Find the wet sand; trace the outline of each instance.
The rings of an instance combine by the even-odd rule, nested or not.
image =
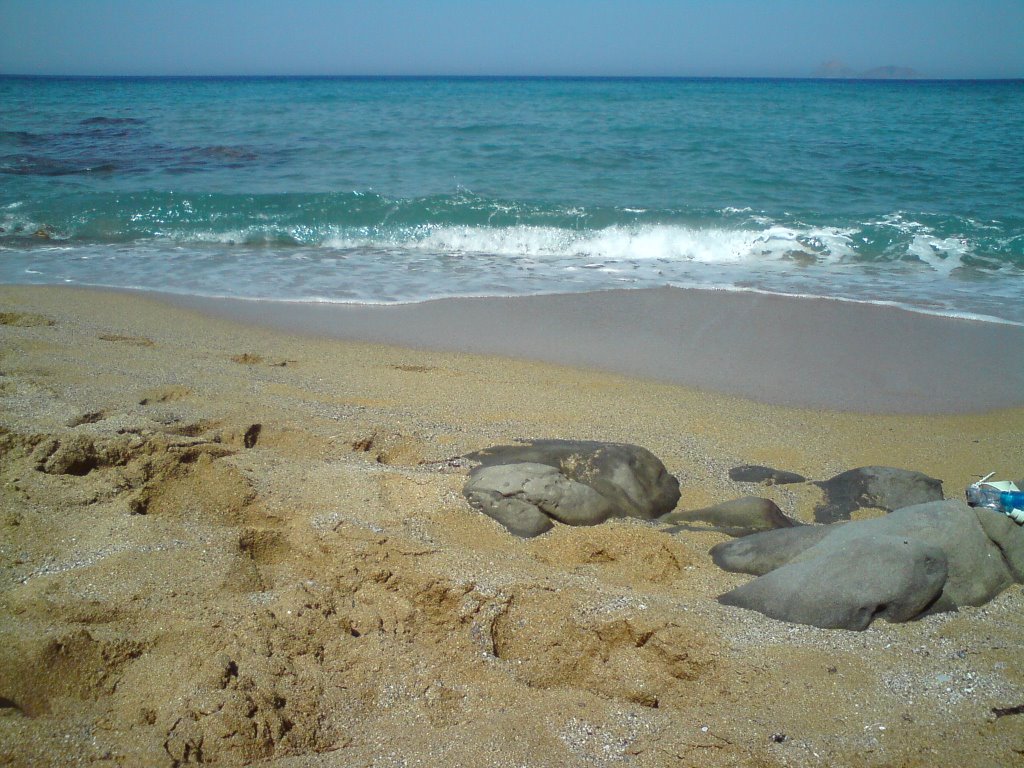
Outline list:
[[[777,404],[864,412],[951,413],[1024,405],[1024,366],[1014,363],[1024,357],[1023,327],[918,314],[892,307],[749,293],[666,288],[511,298],[450,299],[396,306],[278,303],[168,296],[167,300],[208,313],[294,332],[415,347],[507,356],[591,368]]]
[[[1017,585],[986,606],[856,633],[790,625],[717,603],[713,598],[749,578],[719,571],[706,552],[723,534],[691,531],[673,537],[636,520],[557,530],[529,542],[514,538],[462,500],[466,469],[452,457],[529,436],[634,442],[653,451],[680,480],[683,510],[749,494],[770,497],[792,516],[808,521],[819,493],[813,485],[757,487],[728,480],[730,466],[764,463],[820,480],[863,464],[897,465],[941,478],[950,497],[983,471],[1020,477],[1021,393],[977,375],[982,358],[999,350],[1019,360],[1020,329],[811,302],[798,310],[785,301],[673,292],[444,303],[392,308],[278,307],[246,302],[200,302],[203,313],[144,295],[55,288],[1,287],[0,303],[0,762],[7,764],[365,766],[404,765],[568,766],[582,765],[1015,765],[1024,751],[1024,716],[992,712],[1024,704],[1024,601]],[[649,328],[648,346],[614,328]]]

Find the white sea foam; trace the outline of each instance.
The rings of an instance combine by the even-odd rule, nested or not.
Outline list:
[[[814,247],[815,252],[833,262],[839,262],[857,257],[851,240],[857,231],[850,229],[828,228],[815,227],[809,229],[803,234],[799,236],[801,240],[809,243]]]
[[[931,228],[920,222],[905,218],[905,213],[897,211],[883,216],[877,220],[865,222],[868,226],[889,227],[895,229],[900,232],[908,234],[918,232],[932,232]]]
[[[1024,323],[992,315],[951,309],[940,309],[923,307],[909,302],[881,299],[874,299],[777,290],[771,290],[747,286],[740,286],[724,284],[714,285],[699,283],[687,283],[673,282],[671,286],[684,289],[719,291],[730,293],[750,293],[762,295],[843,303],[893,308],[917,314],[963,320],[967,320],[1019,327],[1024,327]]]
[[[919,312],[1000,322],[1020,322],[1024,315],[1019,308],[1020,267],[1006,265],[1007,279],[999,279],[964,239],[936,235],[917,221],[912,236],[875,240],[875,261],[857,249],[871,232],[865,229],[775,223],[760,228],[747,219],[744,227],[641,223],[580,230],[545,226],[485,226],[423,225],[403,227],[248,227],[232,231],[188,233],[117,246],[102,242],[46,243],[25,233],[25,248],[3,247],[0,282],[63,282],[120,286],[161,286],[164,290],[206,295],[389,304],[449,296],[487,296],[599,291],[615,287],[676,286],[805,296],[897,306]],[[962,270],[965,255],[971,267]]]
[[[663,225],[642,225],[633,227],[613,226],[598,230],[575,230],[553,227],[529,226],[490,227],[448,226],[418,228],[417,232],[383,236],[366,233],[349,233],[325,238],[324,246],[346,250],[387,245],[394,248],[450,254],[483,254],[517,258],[602,260],[606,261],[684,261],[711,264],[740,263],[751,261],[781,260],[795,252],[813,258],[838,261],[853,255],[849,231],[833,228],[810,228],[801,230],[778,226],[761,229],[736,229]]]
[[[961,257],[969,252],[967,243],[957,238],[938,238],[921,234],[917,234],[907,249],[908,254],[927,264],[938,272],[946,275],[962,265]]]

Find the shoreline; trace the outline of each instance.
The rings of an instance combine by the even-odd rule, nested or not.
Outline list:
[[[290,372],[301,349],[336,373],[352,367],[366,380],[358,385],[361,395],[342,398],[357,408],[389,400],[390,370],[430,371],[414,378],[432,391],[413,391],[417,400],[429,401],[441,420],[475,407],[541,426],[541,431],[526,429],[503,439],[543,436],[644,442],[634,429],[658,431],[664,441],[676,441],[689,431],[715,436],[717,451],[767,464],[780,447],[793,461],[789,469],[812,473],[819,456],[836,458],[819,467],[819,474],[850,466],[880,464],[911,466],[952,482],[956,490],[990,470],[1003,474],[1019,472],[1013,458],[1024,416],[1024,388],[993,407],[978,408],[977,390],[950,411],[854,408],[874,393],[839,401],[844,372],[827,364],[839,354],[835,350],[815,362],[814,373],[833,387],[819,393],[834,406],[802,402],[791,396],[778,403],[736,393],[745,387],[781,391],[793,377],[763,349],[751,356],[711,345],[697,352],[713,365],[694,372],[727,377],[743,370],[738,386],[717,388],[643,375],[642,369],[606,370],[561,356],[545,361],[472,336],[481,329],[453,310],[468,305],[479,315],[491,300],[444,300],[429,304],[392,307],[347,307],[336,305],[274,305],[250,301],[211,300],[150,292],[57,286],[0,286],[0,311],[45,318],[90,345],[97,339],[114,339],[124,350],[178,349],[189,358],[193,347],[235,365],[253,356],[264,359],[256,367]],[[926,317],[923,330],[913,321],[909,328],[940,349],[942,357],[922,383],[949,387],[949,373],[957,374],[956,350]],[[145,372],[149,386],[189,386],[189,364]],[[594,425],[580,432],[566,403],[590,398],[601,402]],[[497,302],[506,311],[523,305],[547,305],[547,315],[566,312],[563,302],[545,297]],[[588,326],[572,313],[575,321],[552,346],[553,351],[568,349],[563,335],[574,331],[601,340],[602,326]],[[674,291],[617,293],[620,311],[638,297],[652,299],[656,306]],[[787,377],[773,381],[751,376],[762,356]],[[449,379],[446,371],[467,372],[480,387],[464,405],[460,400],[463,373]],[[966,321],[950,321],[954,329],[969,335],[994,328]],[[600,310],[587,295],[556,296],[592,312]],[[788,347],[792,355],[813,357],[816,350],[804,338]],[[328,393],[346,385],[327,376],[309,384]],[[462,335],[444,342],[438,335],[438,317]],[[636,345],[631,359],[643,361],[653,345]],[[538,311],[519,319],[533,327],[547,319]],[[597,345],[568,351],[584,356],[605,351]],[[691,299],[712,301],[717,294],[681,292]],[[866,369],[881,364],[876,354],[859,364]],[[789,310],[807,308],[808,302],[785,300]],[[971,347],[976,358],[992,350],[988,345]],[[549,418],[568,426],[568,432],[546,426]],[[887,311],[903,320],[921,320],[898,310]],[[853,383],[884,375],[876,368]],[[492,389],[503,405],[479,405],[490,400]],[[30,427],[37,420],[32,409],[23,415]],[[952,379],[959,386],[972,383],[969,375]],[[901,344],[916,338],[904,327]],[[553,381],[562,382],[557,393],[547,394]],[[617,431],[611,424],[624,418],[629,423]],[[506,343],[536,338],[510,335]],[[8,415],[21,422],[16,403]],[[763,301],[749,313],[764,315]],[[721,332],[709,322],[704,335]],[[381,369],[373,360],[395,361]],[[503,315],[492,313],[489,322],[495,325]],[[704,503],[704,492],[698,491],[694,503]],[[909,369],[920,385],[923,373]],[[505,391],[516,392],[507,402]]]
[[[924,314],[893,307],[759,293],[736,293],[696,289],[660,288],[516,297],[450,298],[400,305],[369,305],[258,301],[138,291],[170,304],[210,315],[292,333],[437,351],[465,352],[566,365],[709,391],[775,405],[868,413],[944,414],[982,412],[1024,405],[1024,367],[1002,363],[1024,357],[1024,327]]]

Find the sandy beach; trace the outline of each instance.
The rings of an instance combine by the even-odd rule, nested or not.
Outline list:
[[[568,438],[633,443],[651,450],[680,481],[682,510],[752,494],[772,499],[789,515],[809,523],[819,491],[812,485],[754,487],[728,479],[730,467],[761,463],[823,480],[860,465],[892,465],[939,477],[949,498],[985,472],[1019,480],[1024,430],[1024,373],[1020,361],[1024,329],[831,302],[663,290],[580,296],[452,300],[394,307],[344,307],[189,299],[69,288],[0,287],[0,763],[12,765],[535,766],[910,766],[1019,765],[1024,753],[1024,715],[993,712],[1024,705],[1024,598],[1016,585],[982,607],[854,632],[788,624],[715,602],[717,596],[751,578],[718,570],[707,550],[728,537],[708,530],[670,534],[634,519],[518,539],[464,501],[465,453],[526,438]]]

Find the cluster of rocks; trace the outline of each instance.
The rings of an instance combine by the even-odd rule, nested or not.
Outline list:
[[[725,570],[758,577],[720,597],[719,602],[760,612],[775,619],[827,628],[865,629],[876,617],[898,622],[967,605],[982,605],[1011,584],[1024,582],[1024,531],[1005,515],[943,498],[941,481],[918,472],[886,467],[861,467],[824,481],[809,481],[798,474],[757,466],[738,466],[729,472],[732,481],[765,485],[812,482],[822,490],[822,501],[814,508],[815,525],[807,525],[786,515],[773,501],[752,495],[697,510],[673,511],[680,498],[679,484],[655,455],[636,445],[585,441],[539,440],[487,449],[464,457],[476,464],[463,491],[471,504],[522,538],[540,535],[557,524],[595,525],[616,517],[632,517],[666,524],[666,533],[681,533],[699,523],[737,538],[710,550],[715,563]],[[865,507],[887,511],[884,517],[850,522],[852,513]]]
[[[904,507],[882,517],[839,524],[808,526],[764,532],[718,545],[711,550],[715,563],[727,571],[754,574],[757,578],[719,597],[721,603],[750,609],[781,620],[827,628],[865,629],[878,616],[892,622],[907,621],[927,613],[983,604],[1013,583],[1024,582],[1024,531],[1004,514],[982,508],[971,508],[960,500],[944,500]]]

